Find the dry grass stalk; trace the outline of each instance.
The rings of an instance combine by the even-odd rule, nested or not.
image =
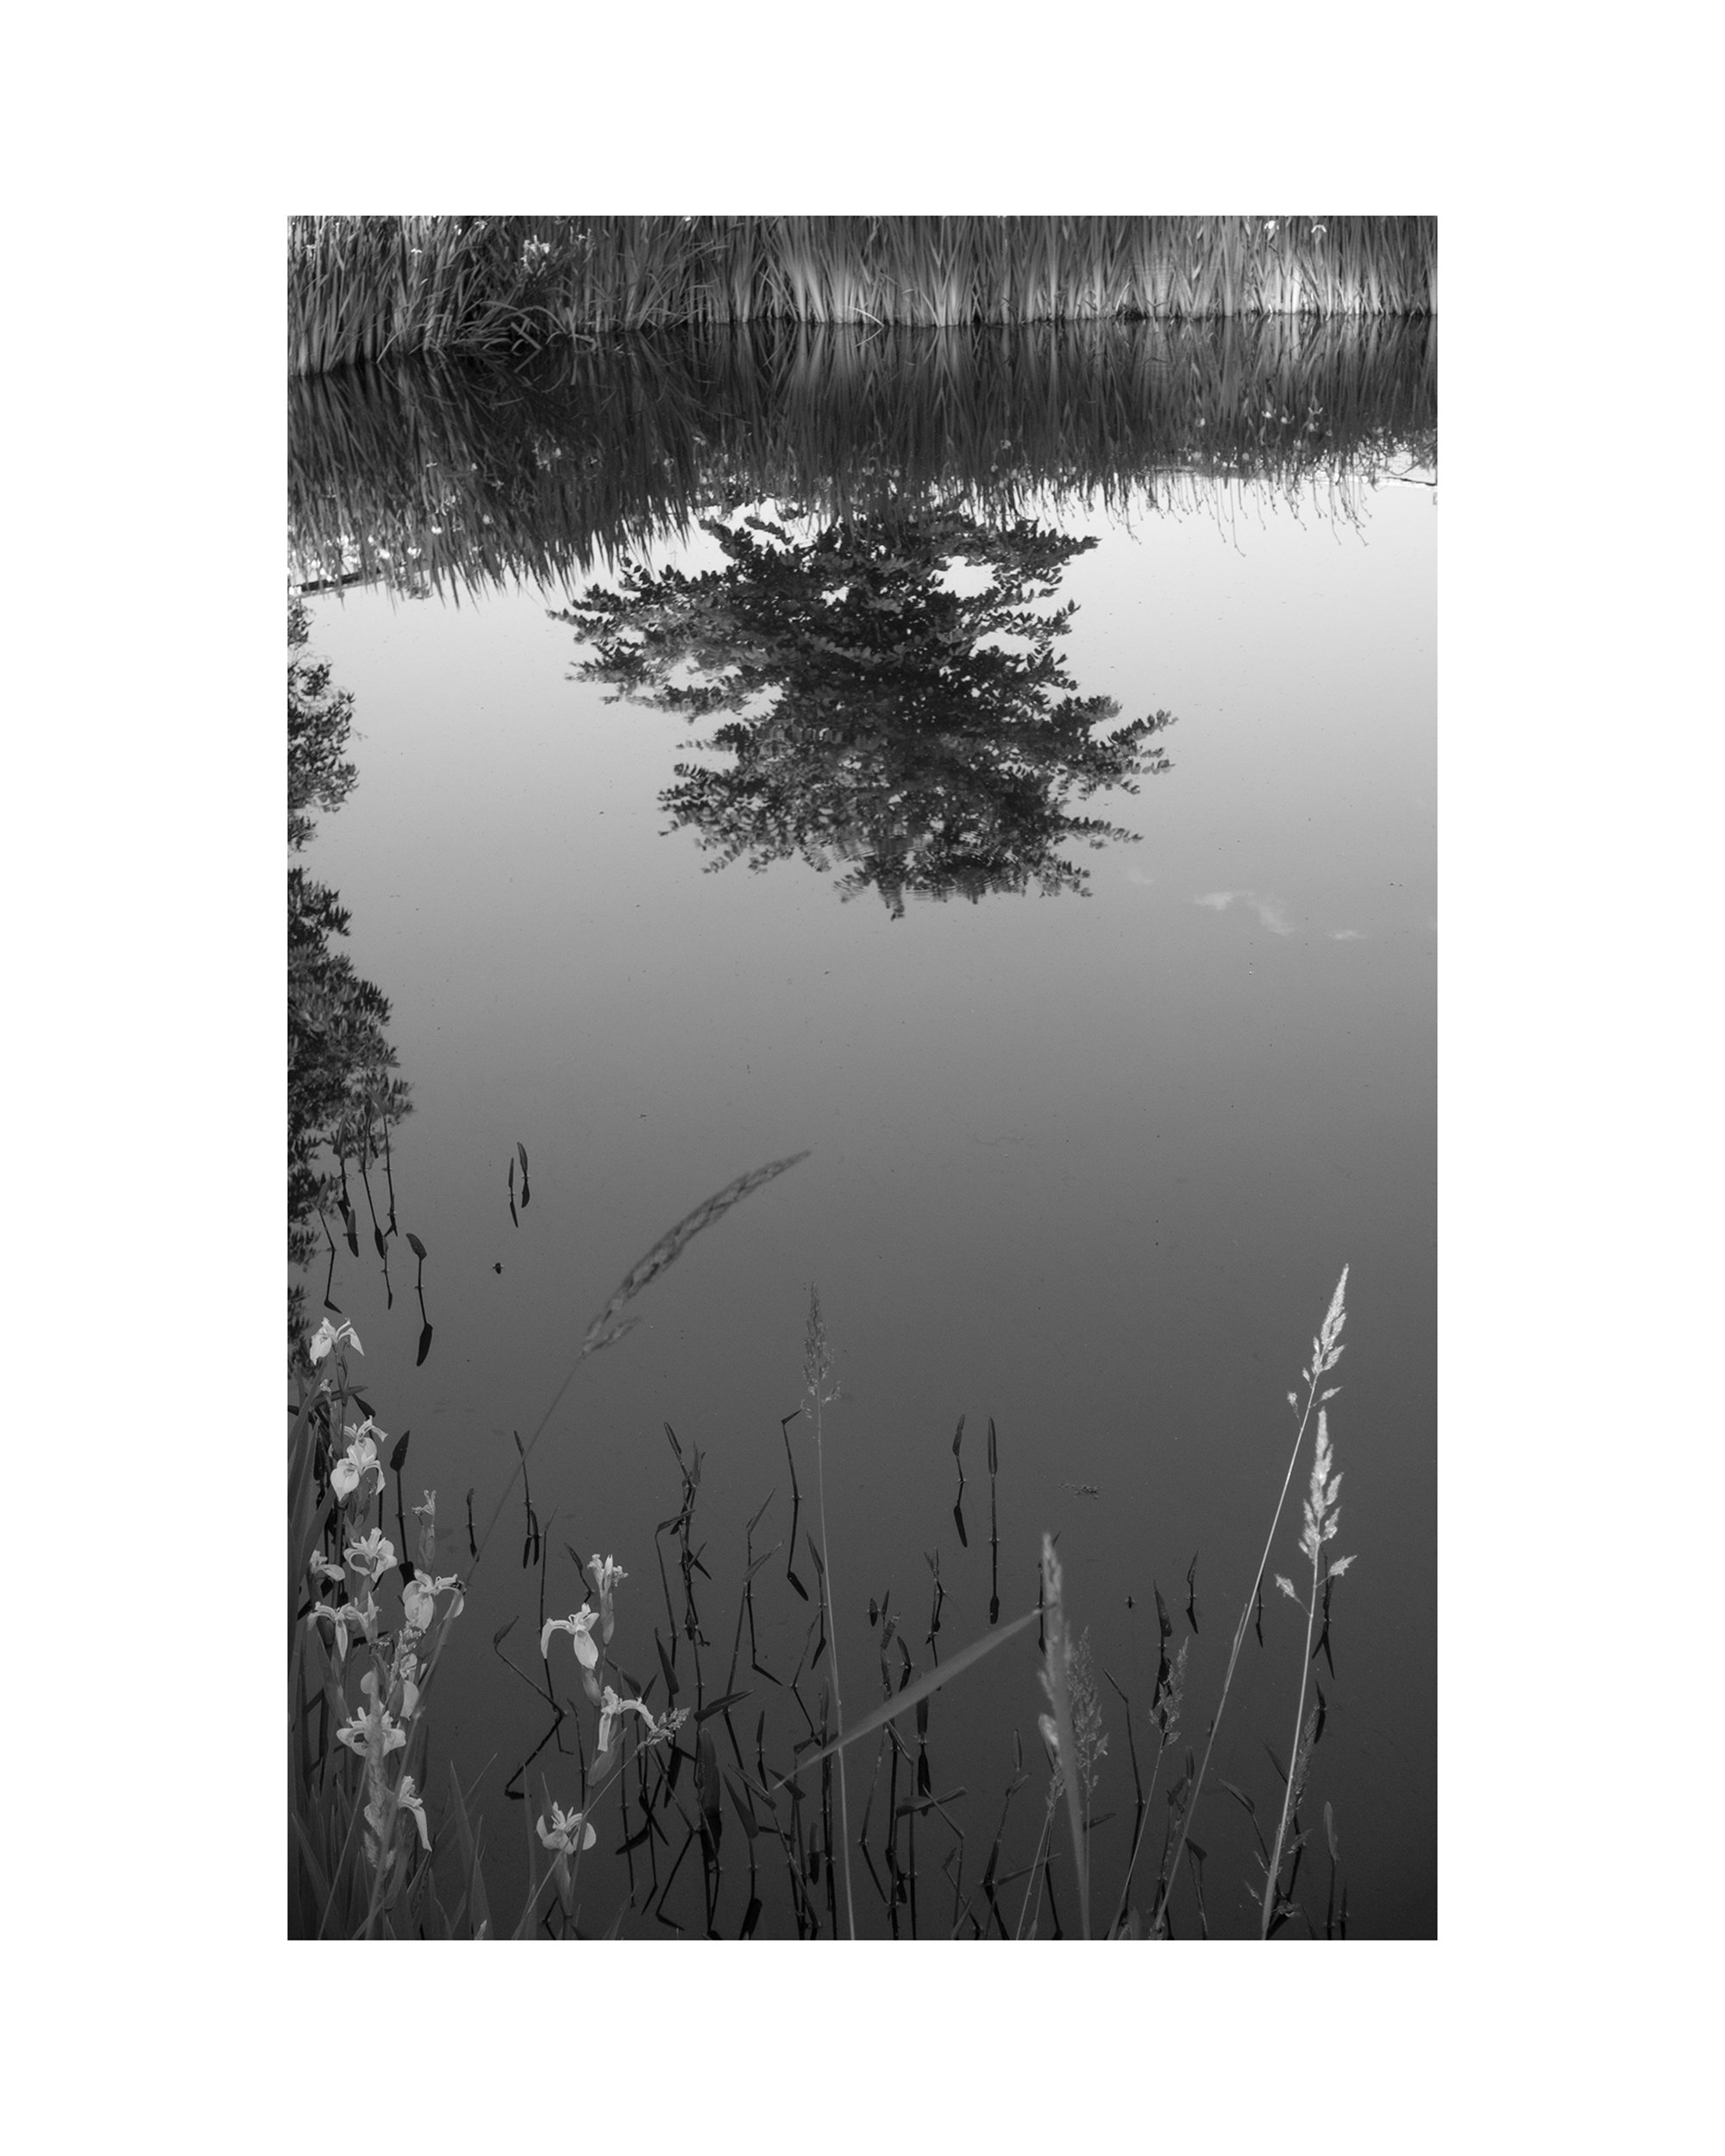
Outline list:
[[[1283,1854],[1289,1823],[1302,1792],[1317,1733],[1317,1709],[1307,1719],[1305,1701],[1314,1655],[1313,1638],[1320,1589],[1351,1566],[1352,1556],[1335,1559],[1324,1567],[1320,1552],[1339,1531],[1340,1474],[1333,1472],[1333,1458],[1327,1431],[1327,1409],[1320,1407],[1310,1483],[1305,1504],[1300,1546],[1313,1567],[1311,1594],[1305,1604],[1307,1627],[1289,1771],[1276,1837],[1270,1853],[1262,1908],[1261,1937],[1268,1937],[1276,1910]],[[1277,1588],[1297,1604],[1302,1600],[1289,1580],[1277,1575]],[[1339,1308],[1340,1288],[1333,1314]]]
[[[1256,1568],[1233,1642],[1224,1683],[1195,1781],[1184,1803],[1180,1833],[1150,1927],[1152,1937],[1162,1933],[1167,1908],[1215,1742],[1238,1661],[1296,1464],[1314,1407],[1320,1407],[1319,1382],[1334,1366],[1343,1351],[1339,1339],[1346,1320],[1345,1295],[1348,1269],[1345,1264],[1318,1336],[1314,1338],[1310,1367],[1301,1373],[1308,1389],[1302,1410],[1297,1395],[1290,1391],[1287,1398],[1301,1416],[1287,1470],[1260,1561]],[[1327,1401],[1335,1388],[1327,1388],[1320,1397]]]
[[[1081,1801],[1087,1806],[1096,1760],[1107,1741],[1100,1738],[1100,1714],[1092,1684],[1086,1702],[1074,1683],[1077,1651],[1071,1639],[1063,1598],[1063,1570],[1054,1551],[1052,1537],[1044,1532],[1042,1557],[1045,1650],[1040,1679],[1053,1712],[1041,1718],[1042,1733],[1051,1752],[1063,1790],[1071,1835],[1080,1905],[1082,1936],[1089,1938],[1089,1889],[1086,1827]],[[1051,1807],[1056,1793],[1051,1785]]]

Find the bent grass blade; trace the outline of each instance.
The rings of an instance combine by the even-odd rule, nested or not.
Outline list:
[[[857,1721],[840,1737],[802,1758],[791,1774],[779,1777],[767,1794],[788,1784],[796,1776],[885,1727],[1038,1620],[1039,1612],[1035,1608],[971,1644],[953,1658],[909,1685]]]
[[[574,1366],[548,1407],[522,1453],[515,1474],[520,1475],[585,1357],[617,1340],[634,1320],[618,1320],[623,1307],[678,1258],[693,1238],[756,1190],[809,1156],[808,1148],[794,1155],[769,1163],[736,1179],[704,1201],[662,1236],[628,1273],[587,1327]],[[513,1474],[494,1506],[472,1561],[476,1568],[514,1485]]]

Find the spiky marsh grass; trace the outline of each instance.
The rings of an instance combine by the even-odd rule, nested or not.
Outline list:
[[[1352,1555],[1323,1564],[1322,1549],[1339,1532],[1340,1473],[1333,1473],[1333,1458],[1328,1434],[1327,1410],[1320,1406],[1300,1546],[1313,1568],[1310,1595],[1304,1604],[1307,1625],[1289,1768],[1276,1837],[1269,1857],[1261,1915],[1261,1937],[1269,1937],[1280,1898],[1281,1863],[1289,1823],[1303,1790],[1318,1731],[1318,1709],[1308,1720],[1305,1703],[1314,1654],[1313,1641],[1320,1588],[1344,1573],[1353,1561]],[[1302,1601],[1291,1581],[1277,1574],[1276,1588],[1298,1605]]]
[[[1436,311],[1437,220],[1419,216],[295,216],[288,227],[288,369],[302,374],[415,351],[519,352],[621,329],[765,320],[932,326],[1277,314],[1373,315]]]
[[[831,1658],[837,1736],[841,1824],[847,1920],[851,1940],[856,1936],[851,1871],[847,1782],[844,1751],[845,1734],[839,1668],[839,1651],[832,1610],[832,1587],[824,1482],[824,1407],[836,1401],[831,1352],[817,1288],[812,1283],[805,1341],[806,1413],[813,1428],[817,1454],[819,1505],[821,1523],[822,1556],[819,1583],[823,1600],[823,1619]]]
[[[1300,1419],[1283,1482],[1260,1560],[1254,1572],[1233,1640],[1226,1675],[1195,1781],[1184,1802],[1179,1838],[1166,1872],[1151,1925],[1152,1937],[1162,1931],[1182,1855],[1189,1839],[1190,1824],[1201,1790],[1245,1639],[1264,1575],[1295,1467],[1300,1457],[1314,1407],[1322,1413],[1321,1402],[1333,1396],[1333,1388],[1319,1394],[1320,1380],[1334,1367],[1343,1351],[1339,1339],[1346,1320],[1345,1295],[1348,1269],[1345,1264],[1318,1335],[1314,1338],[1310,1366],[1300,1373],[1307,1388],[1303,1409],[1295,1391],[1287,1395]]]
[[[1049,1796],[1049,1816],[1063,1792],[1072,1842],[1082,1938],[1089,1939],[1088,1808],[1098,1760],[1106,1745],[1093,1682],[1089,1677],[1088,1645],[1072,1639],[1063,1599],[1063,1573],[1051,1536],[1044,1533],[1041,1557],[1044,1652],[1040,1680],[1052,1712],[1041,1717],[1040,1727],[1055,1767]]]

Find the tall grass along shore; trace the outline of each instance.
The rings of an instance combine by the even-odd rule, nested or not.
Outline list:
[[[1301,314],[1347,317],[1434,314],[1437,310],[1437,220],[1432,216],[1298,215],[1207,216],[297,216],[288,222],[288,373],[302,375],[416,352],[518,353],[618,330],[757,320],[932,326]]]

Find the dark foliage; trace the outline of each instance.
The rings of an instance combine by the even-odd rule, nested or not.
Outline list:
[[[390,1002],[374,985],[358,976],[349,958],[331,948],[331,937],[346,935],[349,917],[332,889],[310,879],[297,862],[289,868],[287,883],[288,1142],[287,1150],[289,1268],[306,1266],[317,1248],[317,1220],[336,1181],[322,1155],[365,1163],[375,1153],[383,1128],[411,1112],[407,1084],[394,1075],[398,1057],[386,1038]],[[352,695],[329,690],[329,667],[300,656],[310,636],[305,609],[292,600],[288,617],[288,835],[291,849],[302,849],[315,829],[309,809],[337,809],[356,781],[355,768],[343,760],[351,721]],[[289,1288],[288,1329],[291,1348],[304,1331],[304,1288],[295,1282]]]

